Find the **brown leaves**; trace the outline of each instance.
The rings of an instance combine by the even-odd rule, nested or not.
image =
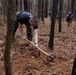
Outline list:
[[[56,57],[55,58],[53,62],[48,62],[50,61],[48,57],[41,52],[39,52],[39,50],[33,47],[30,47],[28,44],[28,42],[22,39],[18,31],[17,31],[15,36],[15,40],[12,45],[11,52],[12,65],[13,75],[70,75],[71,73],[72,65],[74,56],[76,53],[76,35],[73,31],[74,27],[73,23],[71,24],[69,28],[68,27],[66,22],[64,20],[64,24],[62,21],[62,32],[60,33],[57,31],[58,23],[56,23],[55,31],[54,44],[54,50],[49,50],[48,47],[49,36],[50,30],[50,21],[51,20],[47,19],[46,18],[45,23],[43,26],[40,22],[39,25],[39,37],[38,35],[39,46],[40,48],[48,53],[52,54]],[[0,61],[1,59],[0,64],[0,73],[3,74],[4,70],[3,61],[3,57],[4,43],[6,31],[6,26],[2,25],[0,28],[1,32],[0,30]]]

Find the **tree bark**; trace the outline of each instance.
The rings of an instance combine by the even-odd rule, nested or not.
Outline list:
[[[24,10],[27,11],[28,11],[28,0],[24,0]]]
[[[42,6],[41,15],[41,22],[42,20],[44,25],[44,0],[41,0],[41,8]]]
[[[60,2],[59,7],[58,17],[59,19],[59,32],[62,32],[62,26],[61,22],[62,16],[62,7],[63,5],[62,2],[63,4],[62,0],[59,0],[59,4]]]
[[[41,2],[42,1],[38,0],[38,16],[39,20],[41,16]]]
[[[45,0],[45,6],[44,17],[47,18],[48,16],[48,0]]]
[[[72,74],[72,75],[76,75],[76,55],[73,63]]]
[[[22,0],[20,0],[20,10],[22,10]]]
[[[11,58],[10,57],[11,43],[12,38],[13,26],[14,14],[15,10],[14,1],[12,0],[7,0],[7,30],[6,41],[4,55],[4,61],[5,71],[5,75],[12,75],[11,66],[11,61],[10,63]]]
[[[51,49],[53,49],[54,43],[54,33],[55,23],[56,19],[57,11],[58,0],[53,0],[53,4],[52,13],[51,24],[50,35],[48,47]]]

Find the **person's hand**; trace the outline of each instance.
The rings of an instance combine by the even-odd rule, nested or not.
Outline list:
[[[34,45],[38,47],[38,43],[34,43],[36,44]]]

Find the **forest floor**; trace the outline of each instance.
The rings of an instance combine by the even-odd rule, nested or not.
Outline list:
[[[50,31],[50,27],[51,23],[49,18],[48,18],[44,20],[46,21],[45,22],[43,26],[42,22],[40,23],[39,24],[38,36],[39,46],[41,49],[52,55],[54,55],[54,57],[55,57],[53,61],[49,61],[46,55],[41,52],[40,53],[40,57],[39,54],[39,50],[33,47],[29,47],[27,41],[21,38],[19,30],[18,29],[15,36],[15,40],[12,45],[11,52],[11,59],[12,65],[11,63],[12,69],[12,74],[15,75],[71,75],[73,63],[75,54],[76,54],[76,35],[75,24],[74,20],[68,28],[66,21],[62,21],[62,32],[58,32],[58,23],[57,21],[55,27],[54,44],[54,50],[52,50],[48,49],[49,35]],[[5,75],[4,68],[4,58],[3,54],[5,46],[5,42],[6,30],[6,22],[3,21],[5,20],[0,19],[0,75]],[[24,25],[24,30],[26,30],[26,28]],[[26,34],[26,31],[25,32]]]

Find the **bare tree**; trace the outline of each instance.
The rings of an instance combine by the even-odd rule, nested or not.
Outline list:
[[[41,2],[42,1],[38,0],[38,16],[39,20],[41,16]]]
[[[71,10],[73,12],[73,16],[75,19],[76,13],[75,15],[76,11],[76,0],[71,0],[71,7],[72,5]]]
[[[11,43],[12,38],[13,24],[14,14],[15,10],[14,1],[12,0],[7,0],[7,30],[6,41],[4,55],[4,61],[5,71],[5,75],[12,75],[11,66],[11,61],[10,63],[11,58],[10,57]],[[11,11],[11,9],[12,9],[12,10]]]
[[[22,10],[22,0],[20,0],[20,10]]]
[[[44,4],[45,3],[44,7],[45,5],[44,16],[46,19],[48,16],[48,0],[45,0]]]
[[[41,0],[41,19],[43,22],[44,25],[44,0]]]
[[[54,31],[56,18],[57,12],[58,0],[53,0],[53,2],[52,13],[51,24],[50,35],[48,47],[51,49],[53,49],[54,43]]]
[[[24,10],[27,11],[28,11],[28,0],[24,0]]]
[[[18,10],[18,0],[15,0],[15,6],[17,12]]]
[[[7,0],[2,0],[2,4],[3,8],[4,20],[6,16],[7,4]]]
[[[72,74],[72,75],[76,75],[76,55],[73,63]]]
[[[63,4],[62,0],[59,0],[59,10],[58,14],[59,22],[59,32],[63,31],[62,30],[62,26],[61,22],[62,16],[62,10]]]

